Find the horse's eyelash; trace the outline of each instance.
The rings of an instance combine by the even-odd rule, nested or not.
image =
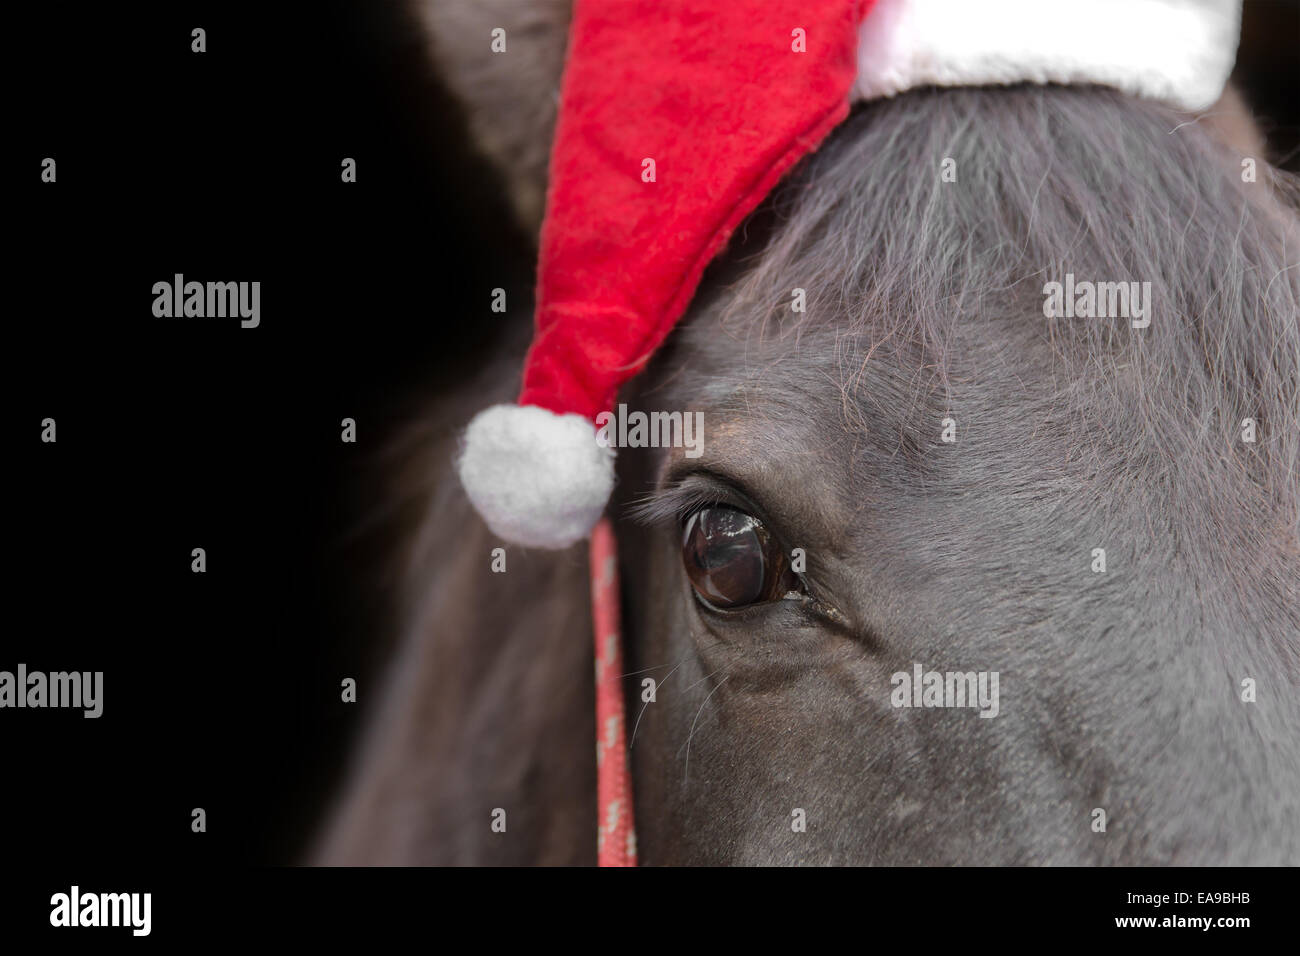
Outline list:
[[[650,526],[665,525],[681,525],[691,513],[705,506],[736,503],[714,489],[678,485],[653,492],[644,499],[632,505],[628,512],[630,517],[639,523]]]
[[[734,486],[733,479],[708,470],[693,469],[674,476],[670,474],[665,486],[651,492],[629,509],[630,516],[638,522],[647,525],[681,525],[694,512],[704,507],[724,505],[761,517],[761,513],[742,486]]]

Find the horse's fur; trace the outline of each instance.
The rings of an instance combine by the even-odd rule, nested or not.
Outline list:
[[[616,502],[625,602],[629,700],[641,856],[645,862],[1300,863],[1300,547],[1297,543],[1300,293],[1295,185],[1259,162],[1259,182],[1241,182],[1239,156],[1184,116],[1101,89],[1020,88],[914,92],[860,109],[752,218],[707,279],[686,322],[625,398],[644,409],[704,410],[705,456],[693,462],[670,450],[624,450]],[[409,466],[394,493],[429,501],[409,549],[410,629],[350,785],[316,859],[327,862],[591,862],[594,858],[594,735],[584,549],[554,554],[508,548],[508,573],[490,572],[491,537],[472,513],[450,470],[455,431],[476,408],[513,394],[529,316],[517,313],[515,349],[408,434]],[[681,570],[676,505],[738,493],[749,497],[787,547],[805,548],[813,591],[835,614],[818,617],[793,600],[723,618],[700,609]],[[1044,319],[1042,285],[1068,271],[1083,279],[1151,281],[1153,322],[1137,331],[1121,319]],[[890,707],[891,673],[925,669],[1000,672],[1001,714],[985,721],[969,710],[901,710]],[[1239,441],[1242,418],[1259,421],[1257,444]],[[643,675],[659,680],[656,703],[637,695]],[[807,313],[790,312],[791,289],[807,290]],[[939,442],[942,418],[956,420],[957,443]],[[1258,682],[1258,703],[1239,699],[1245,677]],[[939,180],[943,158],[956,160],[957,183]],[[506,834],[489,828],[496,807],[507,810]],[[1090,570],[1096,547],[1106,548],[1106,573]],[[1094,808],[1107,811],[1106,833],[1093,832]],[[795,809],[806,812],[807,833],[791,829]]]
[[[688,595],[673,527],[624,534],[632,670],[680,666],[642,718],[634,754],[644,856],[650,862],[1300,862],[1300,559],[1296,540],[1300,281],[1295,220],[1279,201],[1280,180],[1246,185],[1212,140],[1160,108],[1100,89],[922,91],[859,111],[770,203],[753,251],[735,247],[686,327],[638,385],[638,405],[703,410],[707,437],[701,460],[625,451],[621,506],[685,466],[727,476],[761,507],[788,546],[807,550],[810,577],[847,623],[833,629],[782,606],[735,621],[702,613]],[[1080,276],[1152,280],[1156,319],[1141,332],[1120,319],[1044,319],[1042,285],[1069,270]],[[971,712],[894,710],[889,703],[890,675],[918,663],[940,670],[999,671],[1003,713],[982,721]],[[1248,415],[1262,423],[1259,444],[1241,443],[1238,424]],[[1268,690],[1254,706],[1238,699],[1245,676]],[[958,183],[940,182],[941,158],[955,158]],[[796,806],[815,822],[805,834],[789,828]],[[789,311],[794,287],[807,290],[807,314]],[[1110,816],[1105,836],[1088,828],[1095,807]],[[938,441],[946,416],[957,421],[957,443]],[[1107,572],[1090,570],[1092,548],[1106,548]]]
[[[484,154],[505,172],[511,203],[524,227],[535,234],[540,225],[543,211],[547,165],[555,122],[570,13],[571,0],[418,0],[412,6],[428,37],[433,59],[450,90],[467,106],[467,119],[475,141]],[[495,29],[505,30],[505,53],[493,53],[489,41]]]

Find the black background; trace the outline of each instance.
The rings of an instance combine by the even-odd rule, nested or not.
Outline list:
[[[487,288],[526,297],[531,280],[530,245],[512,226],[498,181],[470,150],[460,116],[435,79],[425,45],[397,3],[213,4],[24,9],[10,39],[26,63],[9,86],[18,113],[11,148],[7,342],[9,511],[18,526],[6,582],[12,616],[0,639],[0,669],[104,671],[104,714],[94,721],[69,710],[5,710],[0,725],[6,854],[93,862],[292,863],[300,861],[343,769],[364,710],[340,701],[340,680],[352,676],[368,691],[391,641],[382,477],[385,441],[493,344]],[[152,316],[152,285],[178,273],[199,281],[261,281],[261,325],[247,330],[234,319],[159,319]],[[340,441],[342,418],[358,421],[358,443]],[[40,421],[56,419],[58,443],[40,442]],[[206,809],[208,833],[191,833],[191,810]],[[207,30],[207,53],[190,52],[195,25]],[[207,573],[189,570],[195,546],[207,549]],[[357,183],[340,181],[343,157],[357,160]],[[40,163],[56,159],[57,183],[40,182]]]
[[[7,710],[0,714],[0,810],[9,875],[45,867],[64,890],[81,872],[150,872],[301,862],[342,773],[364,711],[339,700],[344,676],[371,688],[393,639],[384,532],[383,443],[493,347],[496,331],[484,289],[528,297],[533,250],[511,221],[500,180],[474,154],[459,111],[437,81],[425,43],[398,2],[329,2],[289,4],[221,2],[9,8],[11,141],[4,153],[7,209],[4,436],[8,511],[16,527],[5,577],[10,619],[0,632],[0,669],[104,671],[104,716],[88,721],[76,710]],[[1240,76],[1285,166],[1296,170],[1296,3],[1264,2],[1250,7]],[[177,273],[199,280],[262,282],[262,326],[243,330],[236,320],[154,319],[151,286]],[[340,442],[341,418],[357,419],[359,443]],[[342,158],[357,159],[358,183],[340,182]],[[57,419],[58,443],[40,442],[40,421]],[[190,572],[192,548],[206,548],[208,573]],[[58,161],[58,183],[39,181],[44,157]],[[207,53],[191,53],[191,29],[207,29]],[[192,808],[207,810],[207,834],[191,832]]]

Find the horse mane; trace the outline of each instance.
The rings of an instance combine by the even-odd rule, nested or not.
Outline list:
[[[1242,417],[1255,417],[1266,434],[1243,459],[1295,523],[1300,423],[1300,180],[1254,156],[1257,182],[1242,182],[1242,158],[1180,112],[1100,87],[1027,86],[920,91],[862,106],[769,200],[759,249],[741,242],[731,258],[744,264],[742,279],[725,287],[724,321],[760,338],[831,330],[847,347],[910,349],[943,390],[949,387],[949,342],[954,324],[972,321],[996,296],[1021,295],[1039,315],[1043,284],[1072,271],[1081,278],[1150,281],[1157,314],[1143,335],[1122,322],[1043,318],[1065,372],[1075,372],[1080,389],[1062,397],[1085,409],[1115,368],[1147,383],[1146,394],[1179,397],[1177,409],[1146,402],[1134,408],[1148,441],[1192,449],[1236,435]],[[806,312],[791,314],[790,287],[806,289]],[[959,181],[941,182],[940,163],[952,158]]]
[[[392,435],[373,466],[388,477],[375,517],[387,526],[393,561],[399,637],[380,688],[370,694],[365,727],[357,742],[349,770],[308,859],[318,865],[595,864],[595,730],[586,544],[561,552],[527,551],[497,540],[469,506],[452,467],[463,425],[482,405],[509,400],[517,390],[520,359],[529,337],[529,308],[506,316],[501,353],[452,392],[430,402]],[[506,572],[493,573],[493,548],[506,547]],[[505,811],[505,834],[490,829],[496,810]]]

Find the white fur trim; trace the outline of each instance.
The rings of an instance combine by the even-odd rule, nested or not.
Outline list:
[[[1162,100],[1189,111],[1200,111],[1219,98],[1235,60],[1240,24],[1240,0],[914,0],[877,0],[860,27],[855,99],[875,99],[926,85],[949,86],[1002,85],[1022,82],[1108,85],[1138,96]]]
[[[614,451],[597,443],[594,422],[576,414],[559,415],[536,406],[497,405],[480,412],[470,421],[457,467],[462,484],[474,506],[495,534],[514,544],[562,549],[587,536],[602,514],[614,484]]]

